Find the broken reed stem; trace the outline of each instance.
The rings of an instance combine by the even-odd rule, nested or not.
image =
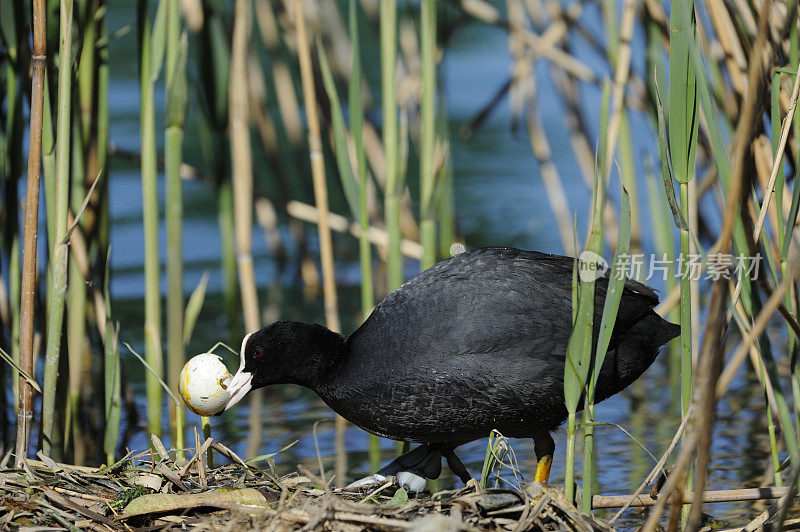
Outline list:
[[[319,219],[317,226],[319,235],[323,282],[324,308],[327,328],[335,332],[340,331],[331,234],[328,219],[329,214],[326,179],[319,120],[316,100],[310,48],[307,32],[302,0],[295,0],[294,5],[298,47],[298,57],[309,133],[308,140],[315,201]],[[344,432],[347,422],[337,414],[336,419],[335,451],[336,459],[336,480],[338,485],[344,485],[346,470],[346,455],[344,451]]]
[[[71,57],[73,0],[60,0],[60,10],[59,66],[58,73],[58,105],[56,141],[56,170],[55,207],[55,233],[51,241],[52,273],[51,293],[49,293],[49,317],[47,331],[46,353],[42,408],[42,445],[44,455],[51,456],[53,430],[56,404],[57,382],[66,291],[67,273],[68,249],[63,241],[67,231],[67,223],[69,192],[70,113],[71,107]]]
[[[290,200],[286,206],[286,211],[289,216],[313,224],[319,224],[319,210],[314,206],[294,200]],[[364,233],[363,225],[352,222],[345,217],[329,211],[328,220],[330,229],[340,233],[349,233],[359,239]],[[368,242],[377,247],[384,248],[388,246],[389,236],[385,229],[373,226],[367,226],[366,234]],[[406,257],[417,260],[422,260],[423,252],[421,244],[409,239],[402,239],[400,245],[401,253]]]
[[[45,0],[34,0],[32,4],[33,14],[33,44],[30,124],[23,254],[20,325],[20,367],[30,375],[34,375],[33,352],[33,339],[37,258],[38,217],[40,176],[42,156],[42,134],[44,91],[44,80],[46,61],[46,39]],[[17,438],[15,452],[15,467],[21,468],[29,447],[31,422],[33,418],[33,387],[20,375],[19,380],[19,397],[17,419]]]

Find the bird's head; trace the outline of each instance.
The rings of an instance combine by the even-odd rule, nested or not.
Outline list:
[[[320,325],[296,322],[280,321],[248,335],[243,339],[240,351],[240,367],[227,386],[230,397],[223,411],[228,410],[239,402],[251,390],[274,384],[291,383],[313,388],[339,354],[343,343],[343,338]]]

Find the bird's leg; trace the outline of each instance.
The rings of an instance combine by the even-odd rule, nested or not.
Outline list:
[[[537,466],[534,481],[547,485],[555,447],[554,441],[548,432],[534,436],[534,449],[537,459]]]
[[[453,448],[447,448],[443,450],[443,454],[447,461],[449,467],[453,473],[457,475],[464,484],[465,484],[472,478],[465,466],[455,454]]]
[[[348,488],[357,488],[385,481],[386,477],[393,475],[397,477],[398,483],[409,491],[423,491],[428,478],[433,479],[438,478],[441,472],[442,449],[436,445],[423,444],[397,458],[372,475],[350,484]]]

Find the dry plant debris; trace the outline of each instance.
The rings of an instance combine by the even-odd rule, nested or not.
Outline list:
[[[192,457],[176,459],[176,450],[166,451],[160,441],[154,440],[154,450],[129,454],[117,463],[105,468],[82,467],[59,464],[40,454],[38,460],[26,460],[21,469],[0,467],[0,529],[126,531],[153,531],[177,528],[237,530],[275,529],[284,530],[453,530],[526,530],[600,532],[612,529],[582,514],[567,502],[559,490],[531,484],[523,489],[481,489],[474,480],[460,490],[444,491],[422,498],[410,498],[393,480],[367,492],[333,490],[317,476],[305,470],[282,477],[275,476],[271,461],[266,469],[255,468],[238,457],[229,448],[209,440],[196,448]],[[209,448],[231,461],[228,465],[208,469],[204,455]]]

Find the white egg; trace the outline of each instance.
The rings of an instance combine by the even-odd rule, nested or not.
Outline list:
[[[211,353],[204,353],[191,358],[184,366],[181,372],[179,382],[179,390],[188,408],[195,413],[202,416],[209,416],[214,415],[222,411],[229,400],[228,383],[232,377],[219,356]]]

